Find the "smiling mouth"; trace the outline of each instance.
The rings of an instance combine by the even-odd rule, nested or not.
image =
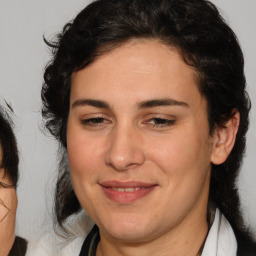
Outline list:
[[[153,184],[149,184],[137,182],[104,182],[99,185],[101,186],[104,193],[107,198],[116,203],[123,204],[129,204],[140,199],[144,197],[150,193],[155,189],[157,185]]]

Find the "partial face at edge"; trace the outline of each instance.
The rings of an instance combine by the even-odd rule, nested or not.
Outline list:
[[[89,66],[78,72],[73,74],[67,132],[67,145],[72,183],[77,196],[82,206],[104,234],[113,238],[130,241],[146,241],[172,231],[179,226],[185,223],[200,223],[206,214],[210,176],[210,165],[214,142],[213,138],[209,134],[209,130],[205,99],[200,95],[196,82],[194,69],[183,62],[177,50],[169,47],[157,41],[141,41],[130,42],[102,56]]]
[[[15,227],[15,223],[17,204],[17,197],[16,190],[13,188],[9,188],[1,187],[0,185],[0,245],[1,243],[0,250],[0,255],[8,255],[9,251],[10,251],[14,241],[15,237],[15,232],[14,234]],[[7,178],[9,177],[4,177],[4,170],[0,168],[0,181],[5,184],[10,185],[11,185],[10,179]],[[0,145],[0,161],[2,161],[2,149]]]

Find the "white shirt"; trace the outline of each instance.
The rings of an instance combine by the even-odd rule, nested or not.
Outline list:
[[[232,228],[227,220],[223,214],[217,209],[216,210],[215,216],[213,224],[210,229],[205,243],[203,251],[201,256],[236,256],[237,248],[237,242],[233,231]]]

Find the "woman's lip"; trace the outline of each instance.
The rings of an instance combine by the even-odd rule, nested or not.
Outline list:
[[[104,181],[106,182],[101,182],[100,185],[107,188],[134,188],[139,187],[150,188],[148,187],[156,186],[156,184],[150,183],[141,182],[135,181],[119,182],[121,181]]]
[[[116,203],[123,204],[129,204],[147,195],[153,191],[156,187],[158,185],[148,183],[132,181],[126,182],[110,181],[99,183],[102,188],[105,195],[112,201]]]

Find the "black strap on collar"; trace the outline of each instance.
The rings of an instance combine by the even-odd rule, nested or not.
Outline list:
[[[100,239],[99,232],[99,230],[97,226],[95,224],[94,226],[90,232],[87,236],[83,243],[79,256],[96,256],[96,252],[98,243]]]

